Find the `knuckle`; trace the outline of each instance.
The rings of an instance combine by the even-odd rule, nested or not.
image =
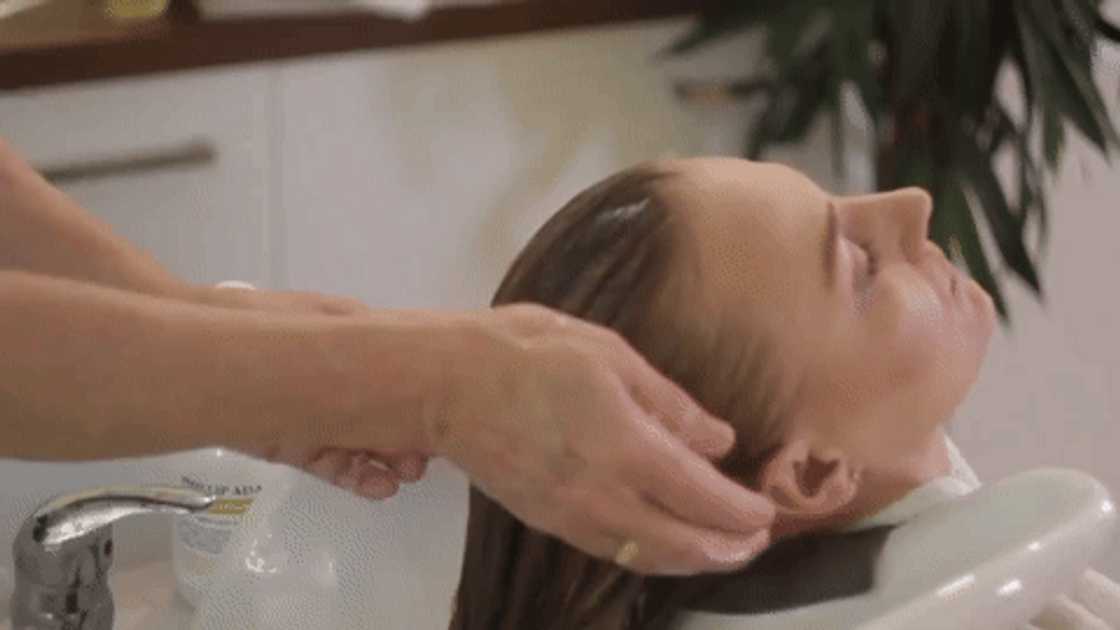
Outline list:
[[[607,344],[614,349],[629,349],[630,347],[628,342],[622,335],[621,333],[614,329],[605,327],[600,327],[599,329]]]
[[[593,522],[601,519],[600,506],[595,490],[587,483],[572,481],[556,485],[558,486],[551,491],[546,493],[549,502],[553,507],[560,522],[569,524]]]
[[[521,302],[498,307],[502,312],[507,315],[515,328],[531,333],[540,331],[561,322],[563,315],[540,304],[529,302]]]
[[[667,427],[679,430],[689,430],[695,428],[699,425],[701,416],[699,410],[676,397],[671,400],[671,407],[656,414],[658,420]]]
[[[580,375],[595,374],[599,361],[595,351],[564,337],[540,339],[528,342],[525,347],[531,353],[543,364],[550,366],[560,372],[572,375]]]
[[[612,352],[618,352],[629,348],[629,344],[621,334],[616,330],[607,326],[592,322],[582,322],[580,330],[581,336],[587,339],[595,345]]]
[[[655,485],[658,479],[656,471],[665,465],[651,457],[648,451],[636,445],[645,438],[640,432],[631,432],[635,434],[631,439],[632,446],[616,449],[616,459],[614,467],[618,474],[628,479],[632,483],[642,487],[649,487]],[[643,442],[642,447],[647,446]]]
[[[545,492],[548,497],[549,501],[565,512],[573,512],[584,513],[592,506],[592,492],[587,484],[576,478],[562,479]]]
[[[574,369],[577,369],[588,374],[590,376],[594,376],[599,373],[602,362],[601,352],[595,348],[589,348],[579,344],[565,343],[562,346],[567,363]]]
[[[710,563],[712,555],[702,541],[694,541],[690,542],[681,542],[668,548],[665,561],[682,570],[692,570],[698,567],[703,567]]]

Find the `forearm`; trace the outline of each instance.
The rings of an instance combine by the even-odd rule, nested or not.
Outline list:
[[[158,296],[184,297],[192,289],[161,266],[149,255],[113,232],[110,227],[42,178],[0,138],[0,270],[18,270],[79,280]]]
[[[438,388],[438,360],[428,351],[439,348],[432,331],[442,326],[434,315],[381,313],[364,318],[301,316],[207,307],[24,273],[0,271],[0,456],[39,459],[75,459],[124,457],[219,444],[256,453],[284,443],[334,443],[336,436],[352,442],[360,429],[363,448],[391,451],[424,450],[426,435],[421,424],[426,396]]]

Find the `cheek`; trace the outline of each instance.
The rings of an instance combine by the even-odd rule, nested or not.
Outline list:
[[[928,284],[918,279],[899,278],[894,283],[884,283],[878,315],[883,355],[889,371],[882,376],[894,391],[908,392],[912,400],[921,400],[932,412],[949,413],[966,395],[976,377],[984,350],[977,345],[978,338],[968,327],[968,321],[956,316],[955,312],[945,307],[937,293]]]
[[[880,284],[872,314],[872,333],[875,337],[874,342],[887,360],[884,362],[890,371],[887,377],[897,386],[899,382],[924,378],[944,364],[959,339],[936,292],[927,284],[898,277]]]

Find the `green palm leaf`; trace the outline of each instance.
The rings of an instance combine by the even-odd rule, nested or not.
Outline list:
[[[936,79],[934,62],[939,48],[942,34],[947,27],[950,14],[950,4],[942,0],[916,0],[888,3],[886,10],[895,40],[915,43],[897,50],[897,98],[906,101],[919,95],[921,91],[928,88],[930,82]],[[875,3],[863,3],[872,7]]]
[[[1041,295],[1042,291],[1037,273],[1022,240],[1023,228],[1018,218],[1013,215],[1001,185],[993,169],[989,158],[969,137],[962,137],[959,144],[959,153],[964,175],[980,201],[981,211],[984,216],[1006,264],[1036,292]]]
[[[959,253],[974,278],[992,297],[998,313],[1005,323],[1009,322],[1009,315],[1003,294],[986,258],[967,198],[959,183],[959,177],[952,173],[948,173],[940,179],[940,186],[936,195],[939,206],[931,220],[931,232],[948,244],[948,251],[954,254]]]
[[[876,144],[876,181],[880,190],[915,184],[928,188],[935,198],[930,237],[956,252],[980,284],[991,293],[1005,322],[1009,321],[999,279],[980,242],[980,221],[993,238],[1003,271],[1016,275],[1042,299],[1042,286],[1032,250],[1042,250],[1049,234],[1050,214],[1046,174],[1059,172],[1071,125],[1107,158],[1120,144],[1120,136],[1092,74],[1100,41],[1120,42],[1120,28],[1103,18],[1098,0],[730,0],[703,17],[671,50],[688,51],[730,34],[765,28],[764,59],[749,62],[763,70],[758,79],[728,85],[725,93],[734,94],[733,85],[749,85],[739,92],[762,101],[762,110],[753,120],[743,151],[754,159],[775,143],[801,142],[822,112],[830,116],[833,167],[842,173],[845,141],[840,94],[844,86],[853,84],[871,120]],[[1012,120],[1005,102],[997,98],[996,78],[1009,61],[1023,80],[1023,120]],[[1015,164],[1008,182],[1001,181],[993,166],[1007,151]],[[1028,247],[1026,234],[1037,225],[1039,240]]]
[[[1098,15],[1096,19],[1096,28],[1101,35],[1114,43],[1120,44],[1120,28],[1110,23],[1102,16]]]
[[[1044,101],[1056,105],[1107,157],[1109,146],[1120,143],[1100,95],[1088,74],[1088,69],[1077,65],[1066,48],[1059,47],[1059,25],[1045,21],[1047,13],[1038,8],[1047,4],[1029,0],[1019,0],[1019,5],[1024,7],[1020,13],[1018,22],[1029,71],[1032,75],[1032,84],[1039,92]]]
[[[858,0],[841,3],[831,11],[830,16],[833,31],[831,41],[832,67],[840,82],[852,82],[856,87],[864,106],[874,124],[878,124],[884,105],[885,96],[876,78],[870,51],[870,44],[874,39],[874,27],[875,19],[874,4]]]

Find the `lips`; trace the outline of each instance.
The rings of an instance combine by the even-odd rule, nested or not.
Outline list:
[[[956,296],[961,278],[960,271],[949,261],[947,257],[941,249],[931,242],[927,242],[928,254],[932,260],[933,269],[931,269],[932,274],[940,277],[935,280],[946,292],[950,296]]]
[[[946,270],[949,280],[949,293],[952,295],[956,295],[958,290],[958,285],[960,277],[960,272],[956,267],[951,264],[946,264],[947,270]]]

